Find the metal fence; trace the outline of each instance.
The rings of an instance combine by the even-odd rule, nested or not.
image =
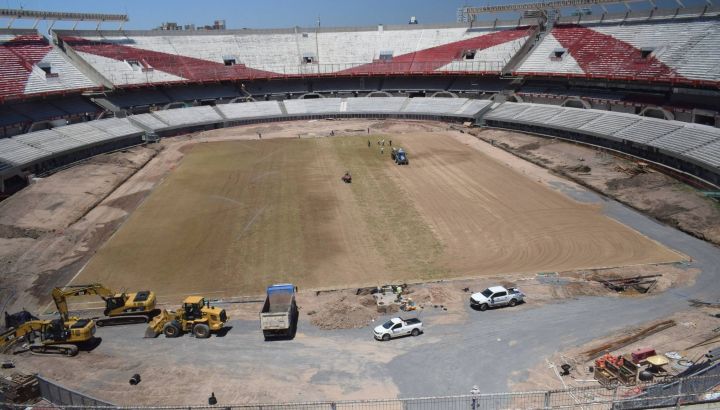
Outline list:
[[[561,409],[612,410],[662,408],[678,408],[682,405],[716,401],[720,407],[720,398],[706,392],[720,385],[720,365],[714,365],[700,371],[701,375],[654,384],[640,384],[636,386],[620,386],[609,389],[605,387],[596,385],[588,387],[546,391],[488,394],[473,394],[454,396],[398,399],[310,402],[302,403],[234,404],[222,403],[222,397],[218,397],[218,404],[212,406],[115,406],[64,387],[40,377],[39,378],[42,397],[63,409],[227,409],[250,410],[443,410],[480,410],[517,409],[538,410]],[[0,407],[11,409],[27,409],[33,406],[7,404]]]
[[[75,391],[57,384],[40,376],[37,376],[41,396],[48,401],[54,404],[82,408],[114,407],[112,404]],[[29,406],[20,406],[24,408]]]

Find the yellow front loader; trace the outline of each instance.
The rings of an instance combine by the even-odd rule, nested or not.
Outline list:
[[[183,333],[188,332],[192,333],[196,338],[206,338],[210,337],[211,332],[221,330],[229,319],[224,309],[211,306],[202,296],[190,296],[185,299],[180,309],[176,311],[172,311],[162,310],[162,312],[151,320],[144,336],[150,338],[156,337],[161,333],[170,338],[177,337]]]
[[[55,288],[52,293],[53,300],[60,315],[65,318],[68,316],[67,298],[88,295],[98,295],[104,300],[106,305],[103,314],[108,317],[96,319],[98,326],[138,323],[147,323],[152,315],[156,314],[156,294],[151,291],[141,291],[133,293],[116,292],[98,283],[86,285],[71,285],[64,288]]]

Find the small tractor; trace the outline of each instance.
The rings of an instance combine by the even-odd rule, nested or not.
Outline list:
[[[169,338],[177,337],[186,332],[190,332],[197,338],[209,338],[212,331],[220,331],[228,320],[225,310],[217,307],[212,307],[209,302],[204,297],[198,296],[189,296],[184,301],[180,309],[176,311],[172,311],[162,310],[162,312],[151,320],[144,336],[151,339],[162,333]]]
[[[408,165],[409,163],[406,152],[405,152],[402,147],[397,149],[393,148],[391,152],[391,159],[398,165]]]

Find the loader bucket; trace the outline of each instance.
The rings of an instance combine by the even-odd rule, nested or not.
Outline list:
[[[170,315],[167,310],[163,309],[160,314],[154,317],[148,324],[145,334],[145,338],[154,338],[158,336],[162,331],[164,326],[167,322],[171,320]]]

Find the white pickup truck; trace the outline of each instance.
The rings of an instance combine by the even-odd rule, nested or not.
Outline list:
[[[470,298],[470,305],[475,308],[485,312],[489,307],[510,306],[514,306],[519,303],[524,301],[525,294],[515,288],[511,288],[507,289],[501,286],[492,286],[480,292],[472,294]]]
[[[383,324],[374,328],[374,338],[377,340],[387,341],[393,338],[406,335],[417,336],[423,332],[423,328],[422,323],[419,319],[413,318],[405,320],[401,318],[392,318]]]

